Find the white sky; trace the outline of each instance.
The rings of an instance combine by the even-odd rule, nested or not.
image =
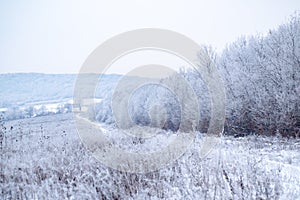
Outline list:
[[[209,0],[203,1],[195,0],[114,0],[76,1],[72,0],[66,1],[55,0],[43,1],[35,0],[21,1],[12,0],[8,1],[0,0],[0,73],[25,72],[60,73],[77,73],[82,63],[95,48],[107,39],[120,33],[134,29],[150,27],[168,29],[179,32],[189,37],[198,43],[211,45],[220,51],[229,43],[235,40],[240,36],[266,32],[271,29],[286,21],[293,12],[300,9],[300,0],[253,0],[249,1],[235,0],[223,1]]]

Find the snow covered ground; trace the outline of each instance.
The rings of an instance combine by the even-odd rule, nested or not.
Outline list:
[[[72,114],[68,113],[33,118],[8,121],[2,121],[0,127],[2,139],[1,152],[1,199],[84,199],[88,198],[119,199],[228,199],[300,199],[300,140],[280,138],[250,136],[241,138],[223,137],[220,144],[203,161],[199,157],[199,152],[202,136],[197,137],[195,141],[185,154],[176,161],[163,169],[145,174],[138,174],[122,172],[111,169],[97,161],[85,148],[77,134],[76,126]],[[109,126],[103,126],[110,135],[110,139],[115,140],[125,147],[131,147],[137,149],[143,146],[147,150],[159,148],[153,142],[131,140],[121,135],[121,131]],[[169,139],[170,133],[162,131],[157,135],[161,144],[167,144],[165,140]]]

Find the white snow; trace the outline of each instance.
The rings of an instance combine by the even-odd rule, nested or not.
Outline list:
[[[74,124],[73,115],[69,113],[3,122],[1,129],[4,134],[1,158],[1,169],[3,198],[37,198],[41,199],[74,198],[78,199],[87,198],[105,198],[137,199],[141,198],[148,199],[180,199],[184,198],[192,199],[297,199],[300,195],[300,141],[294,139],[258,137],[251,136],[242,138],[223,137],[220,144],[204,159],[199,159],[199,150],[203,136],[199,135],[184,155],[175,162],[158,171],[145,174],[133,174],[121,172],[111,169],[96,160],[82,144]],[[145,138],[144,143],[132,143],[132,138],[112,126],[98,124],[112,142],[127,151],[157,151],[171,140],[173,133],[160,131],[156,129],[151,130],[159,132],[152,138]]]

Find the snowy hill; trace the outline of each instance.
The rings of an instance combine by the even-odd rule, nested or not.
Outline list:
[[[65,99],[71,99],[73,95],[73,91],[74,85],[76,78],[76,74],[50,74],[28,73],[14,73],[10,74],[0,74],[0,107],[7,107],[19,105],[23,105],[27,103],[42,101],[59,101]],[[99,98],[105,91],[110,89],[120,76],[118,75],[104,75],[102,79],[101,86],[101,92],[97,94]]]
[[[72,97],[73,87],[76,76],[74,75],[56,75],[52,74],[22,73],[15,74],[0,74],[0,106],[5,107],[25,104],[26,103],[41,101],[56,100]]]
[[[74,86],[77,75],[73,74],[51,74],[29,73],[12,73],[10,74],[0,74],[0,113],[4,113],[4,117],[7,119],[23,118],[56,113],[63,113],[71,111]],[[114,86],[120,78],[120,75],[103,75],[99,84],[99,88],[94,96],[97,98],[102,98],[107,92],[111,91]],[[94,74],[91,76],[99,76]]]

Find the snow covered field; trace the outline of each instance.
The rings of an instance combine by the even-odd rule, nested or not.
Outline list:
[[[199,134],[194,143],[182,157],[167,167],[157,171],[145,174],[134,174],[113,170],[98,162],[85,148],[81,142],[71,113],[67,113],[33,118],[9,121],[2,121],[0,127],[2,140],[1,151],[1,199],[96,199],[158,199],[162,198],[175,199],[300,199],[300,140],[281,138],[249,136],[241,138],[223,137],[220,144],[203,160],[199,159],[200,142],[202,138]],[[105,126],[108,132],[114,133],[114,140],[121,139],[122,144],[135,148],[139,147],[141,143],[124,139],[119,131],[113,127]],[[162,135],[170,133],[162,132],[158,136],[160,141],[169,138]],[[149,149],[154,148],[152,142],[143,144]]]

